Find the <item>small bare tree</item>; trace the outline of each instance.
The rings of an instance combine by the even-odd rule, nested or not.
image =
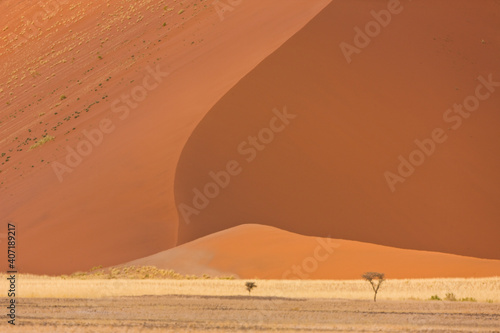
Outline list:
[[[245,287],[246,285],[246,288],[249,293],[250,296],[250,294],[252,289],[257,287],[257,285],[253,282],[246,282]]]
[[[368,281],[371,285],[374,292],[374,302],[376,302],[376,300],[377,294],[381,285],[385,280],[385,275],[384,273],[372,272],[368,272],[364,274],[363,273],[362,278]]]

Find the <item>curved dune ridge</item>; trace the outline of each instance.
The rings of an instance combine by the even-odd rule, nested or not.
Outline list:
[[[164,269],[172,269],[178,273],[190,275],[233,276],[239,278],[284,279],[359,279],[364,272],[371,271],[384,272],[388,278],[486,277],[500,275],[500,260],[489,260],[432,252],[400,249],[372,244],[351,241],[300,235],[269,226],[246,224],[224,230],[198,239],[148,257],[130,262],[124,265],[143,266],[154,266]]]
[[[280,0],[270,2],[266,0],[244,1],[237,6],[218,8],[209,0],[163,1],[140,0],[133,3],[123,0],[87,0],[76,3],[59,0],[34,2],[24,1],[0,1],[0,106],[0,150],[2,154],[0,170],[0,221],[16,223],[19,238],[17,263],[21,271],[32,273],[57,274],[86,270],[98,265],[114,265],[152,254],[175,246],[177,239],[177,217],[173,189],[175,169],[182,148],[194,128],[207,112],[234,84],[316,15],[330,1]],[[34,149],[28,149],[46,133],[55,138]],[[0,231],[0,246],[5,243],[5,231]],[[0,260],[6,260],[6,251],[0,251]]]
[[[259,223],[305,235],[351,240],[408,249],[433,251],[500,260],[499,224],[500,208],[500,131],[500,98],[498,56],[500,49],[500,38],[497,32],[500,4],[496,1],[484,1],[480,4],[469,1],[401,1],[399,6],[389,8],[393,14],[380,30],[361,37],[366,24],[370,27],[383,9],[388,13],[387,1],[333,1],[302,29],[234,86],[207,114],[193,132],[183,150],[176,170],[175,195],[180,217],[178,240],[181,244],[240,224]],[[294,243],[286,248],[293,252]]]

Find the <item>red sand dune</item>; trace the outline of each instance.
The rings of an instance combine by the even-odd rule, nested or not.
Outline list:
[[[196,275],[209,274],[213,276],[233,276],[241,278],[286,279],[358,279],[366,271],[382,271],[390,278],[476,277],[500,276],[500,260],[488,260],[441,253],[401,249],[359,242],[299,235],[272,227],[259,225],[242,225],[209,235],[148,257],[130,262],[125,265],[145,266],[154,266],[166,269],[172,269],[183,274]]]
[[[101,1],[91,0],[75,3],[59,0],[33,2],[26,1],[0,1],[0,153],[7,153],[1,157],[0,176],[0,221],[12,221],[18,228],[18,266],[23,272],[54,274],[85,270],[97,265],[114,265],[173,247],[176,243],[178,225],[173,190],[175,168],[183,145],[196,125],[210,108],[241,78],[303,26],[330,1],[324,0],[311,2],[307,0],[245,1],[226,10],[221,21],[216,7],[208,0],[167,1],[160,3],[148,0],[131,2],[122,0]],[[109,119],[114,127],[74,169],[63,174],[60,183],[53,170],[54,165],[66,163],[67,147],[74,149],[87,139],[84,131],[100,130],[101,119]],[[134,91],[140,95],[145,76],[149,87],[156,84],[147,67],[170,75],[158,77],[159,86],[147,92],[147,97],[135,107],[130,105],[128,116],[124,113]],[[56,139],[30,151],[29,147],[47,133]],[[7,251],[1,250],[0,260],[4,260]],[[4,238],[0,238],[0,248],[5,245]],[[100,141],[97,133],[94,142]]]
[[[499,230],[499,119],[500,91],[492,92],[458,128],[442,119],[446,110],[475,92],[480,74],[500,82],[498,20],[500,5],[494,1],[402,1],[388,25],[364,47],[356,50],[349,65],[339,46],[341,42],[353,44],[354,28],[375,20],[369,11],[386,9],[388,1],[268,0],[243,1],[220,14],[209,0],[158,3],[148,0],[131,3],[125,0],[70,2],[55,0],[33,4],[27,1],[4,1],[0,3],[0,153],[4,153],[0,168],[0,220],[14,222],[18,228],[18,264],[22,272],[56,274],[124,263],[242,224],[258,223],[301,234],[344,239],[345,258],[339,261],[343,274],[359,274],[349,264],[355,253],[387,248],[358,242],[500,259]],[[246,271],[215,257],[208,269],[252,275],[282,260],[290,267],[308,255],[315,239],[297,235],[294,246],[272,246],[292,234],[260,226],[257,233],[269,244],[268,261]],[[384,178],[385,171],[397,172],[399,154],[406,158],[417,148],[413,140],[430,138],[433,129],[441,127],[448,137],[392,194]],[[194,190],[212,181],[211,173],[224,169],[233,173],[229,184],[186,224],[184,211],[177,213],[180,204],[192,204]],[[68,151],[89,140],[85,133],[108,130],[79,163],[59,181],[52,167],[65,162]],[[246,251],[254,231],[236,228],[208,237],[222,252],[235,245],[235,253]],[[472,276],[472,268],[461,272],[462,258],[436,255],[434,274]],[[206,251],[185,256],[183,245],[168,253],[178,268],[197,261],[206,268]],[[269,143],[252,149],[248,138],[269,127],[276,131]],[[297,117],[281,124],[273,119],[285,109]],[[29,147],[47,133],[56,139],[30,151]],[[147,93],[143,101],[130,104],[130,95],[141,90]],[[411,271],[384,268],[393,276],[413,276]],[[396,254],[417,252],[389,249],[387,259]],[[483,274],[497,274],[491,261]],[[0,230],[0,246],[5,245],[4,231]],[[472,267],[486,261],[469,260]],[[0,251],[0,260],[5,260],[5,251]],[[273,273],[283,274],[283,265]],[[284,259],[290,252],[295,261]]]
[[[388,1],[333,1],[302,29],[234,86],[208,113],[193,132],[183,150],[176,172],[175,197],[182,214],[179,226],[179,242],[183,243],[239,224],[252,223],[264,224],[301,234],[352,240],[402,248],[434,251],[500,260],[500,154],[500,86],[498,18],[500,14],[499,1],[429,1],[396,2],[390,23],[377,34],[372,30],[369,45],[359,37],[355,44],[355,27],[373,27],[374,17],[372,13],[387,9]],[[400,167],[400,182],[395,184],[393,193],[385,177],[387,171],[397,175],[401,157],[419,166]],[[348,63],[340,47],[342,42],[359,46]],[[458,113],[448,109],[465,102],[474,111]],[[273,119],[285,110],[293,116],[285,120]],[[496,83],[484,85],[484,81],[491,79]]]

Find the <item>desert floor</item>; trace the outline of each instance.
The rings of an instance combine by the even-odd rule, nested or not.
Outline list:
[[[17,331],[28,332],[205,332],[213,331],[230,332],[265,332],[269,331],[292,332],[373,332],[497,332],[500,325],[500,303],[445,302],[441,301],[383,301],[331,299],[291,298],[250,296],[204,296],[170,295],[171,296],[114,297],[95,299],[48,298],[40,299],[20,299]],[[7,331],[7,324],[5,320],[0,324],[0,331]]]
[[[246,280],[208,279],[101,279],[20,275],[18,279],[16,303],[16,328],[8,324],[6,318],[0,322],[0,331],[37,332],[221,332],[265,332],[269,331],[292,332],[325,332],[340,331],[363,332],[500,332],[500,278],[460,279],[417,279],[405,280],[389,279],[382,284],[376,303],[372,301],[373,293],[366,280],[252,280],[258,285],[249,296],[245,288]],[[456,301],[445,301],[446,295],[452,293],[456,296]],[[8,287],[2,274],[0,288],[4,289]],[[7,304],[8,299],[0,298],[1,304]],[[429,300],[435,295],[444,300]]]

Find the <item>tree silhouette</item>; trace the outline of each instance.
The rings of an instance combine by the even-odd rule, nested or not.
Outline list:
[[[246,288],[249,293],[249,296],[252,289],[257,287],[257,285],[253,282],[246,282],[246,285],[245,283]]]
[[[362,278],[368,281],[371,285],[374,292],[374,302],[376,302],[376,300],[377,294],[381,285],[385,280],[385,275],[384,273],[372,272],[368,272],[364,274],[363,273]],[[375,280],[379,282],[376,283]]]

